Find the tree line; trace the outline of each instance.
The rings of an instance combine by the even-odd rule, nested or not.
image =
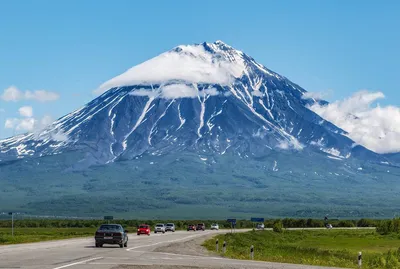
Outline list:
[[[278,221],[282,222],[283,228],[323,228],[328,223],[335,227],[382,227],[381,231],[399,229],[400,225],[400,221],[392,223],[395,220],[375,220],[371,219],[349,220],[342,220],[334,219],[330,220],[286,218],[284,219],[268,219],[264,221],[265,228],[273,228],[274,224]],[[68,219],[19,219],[14,221],[14,227],[29,228],[96,228],[102,224],[109,223],[105,220],[90,220]],[[185,229],[190,224],[204,223],[208,229],[212,223],[218,223],[221,229],[227,229],[231,228],[231,224],[225,220],[136,220],[116,219],[109,222],[114,223],[122,224],[125,227],[136,227],[144,223],[153,226],[159,223],[174,223],[178,229]],[[254,228],[256,224],[248,220],[242,220],[238,219],[235,228]],[[0,228],[6,228],[11,227],[11,220],[0,220]]]

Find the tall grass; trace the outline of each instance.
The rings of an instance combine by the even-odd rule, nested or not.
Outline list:
[[[400,268],[400,239],[398,235],[381,235],[373,231],[366,231],[354,230],[350,231],[342,230],[302,231],[289,231],[285,230],[281,233],[270,231],[254,231],[246,233],[238,233],[234,234],[218,235],[219,242],[227,241],[227,252],[223,255],[230,258],[243,259],[249,259],[250,251],[250,246],[254,245],[255,252],[254,256],[256,260],[300,264],[352,268],[357,268],[357,255],[360,250],[363,254],[363,268]],[[211,251],[215,251],[215,238],[205,242],[204,246]]]
[[[96,229],[90,228],[20,228],[14,230],[14,236],[12,236],[11,229],[0,228],[0,245],[8,244],[12,244],[33,242],[46,241],[51,240],[64,239],[80,237],[93,236]]]

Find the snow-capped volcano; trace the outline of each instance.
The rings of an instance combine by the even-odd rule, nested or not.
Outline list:
[[[68,151],[82,151],[86,153],[85,161],[89,164],[103,164],[128,159],[133,159],[143,154],[162,156],[172,152],[186,151],[195,152],[204,160],[212,161],[214,155],[234,154],[244,158],[262,156],[278,150],[302,150],[322,153],[326,156],[340,160],[356,156],[371,161],[379,156],[360,146],[354,147],[354,142],[345,136],[345,132],[330,123],[325,121],[306,107],[316,101],[302,98],[306,91],[286,78],[271,71],[244,53],[220,41],[212,43],[179,46],[128,70],[124,73],[103,83],[97,90],[101,95],[80,109],[59,119],[50,126],[38,134],[27,134],[0,141],[0,160],[6,160],[28,156],[42,156],[62,153]]]

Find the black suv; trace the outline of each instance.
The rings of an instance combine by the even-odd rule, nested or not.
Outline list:
[[[199,223],[201,224],[197,224],[196,230],[198,231],[199,230],[205,231],[205,224],[203,223]]]
[[[117,244],[121,247],[119,248],[127,247],[128,239],[128,231],[123,228],[120,224],[102,224],[98,229],[95,234],[95,246],[98,247],[102,247],[104,243],[105,244]]]

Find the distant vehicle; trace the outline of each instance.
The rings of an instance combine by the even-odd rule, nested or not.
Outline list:
[[[219,225],[215,223],[214,222],[211,226],[211,230],[219,230]]]
[[[175,224],[173,223],[167,223],[165,227],[165,230],[166,232],[169,231],[175,232]]]
[[[334,227],[330,224],[327,224],[326,227],[328,229],[332,229]]]
[[[145,234],[146,235],[150,235],[151,231],[150,226],[146,224],[143,224],[139,225],[137,232],[137,235]]]
[[[166,229],[165,225],[163,224],[159,224],[161,223],[157,224],[156,224],[155,228],[154,233],[156,233],[160,232],[165,233]]]
[[[192,224],[188,225],[187,231],[196,231],[196,226]]]
[[[197,225],[196,230],[200,230],[205,231],[205,224],[204,223],[200,223],[198,224]]]
[[[127,247],[128,245],[128,231],[123,228],[120,224],[102,224],[98,229],[95,234],[95,246],[97,247],[101,247],[105,244],[117,244],[121,247],[119,248]]]
[[[257,223],[257,229],[260,230],[264,230],[265,228],[264,224],[263,223],[259,223],[258,225]]]

